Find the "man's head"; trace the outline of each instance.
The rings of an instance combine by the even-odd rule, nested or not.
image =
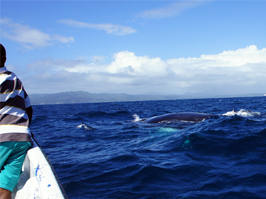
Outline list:
[[[6,51],[3,45],[1,43],[0,46],[0,56],[1,54],[0,61],[0,67],[4,67],[4,65],[6,61]]]

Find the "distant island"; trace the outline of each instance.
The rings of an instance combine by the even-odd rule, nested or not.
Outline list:
[[[258,94],[236,95],[214,95],[206,93],[201,93],[193,94],[189,93],[181,95],[153,95],[149,94],[145,95],[131,95],[122,93],[112,94],[105,93],[97,94],[81,91],[72,91],[68,92],[63,92],[51,94],[30,94],[31,103],[34,105],[51,104],[59,104],[82,103],[86,103],[107,102],[130,101],[137,101],[160,100],[169,100],[182,99],[215,98],[238,97],[247,97],[262,96],[265,94]]]

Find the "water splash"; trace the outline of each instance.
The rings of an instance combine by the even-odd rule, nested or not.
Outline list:
[[[86,124],[80,123],[82,124],[80,124],[77,126],[75,127],[80,129],[83,128],[87,130],[93,130],[93,128]]]
[[[260,115],[260,112],[254,112],[243,109],[242,109],[238,111],[233,110],[223,114],[223,116],[235,116],[235,115],[243,117],[252,117]]]
[[[131,115],[135,118],[134,119],[133,122],[137,122],[141,121],[141,118],[136,114]]]

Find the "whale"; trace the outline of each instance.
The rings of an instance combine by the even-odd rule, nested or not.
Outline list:
[[[190,112],[182,112],[178,113],[172,113],[156,116],[150,118],[144,119],[144,122],[149,123],[156,123],[174,121],[180,121],[195,122],[199,122],[204,120],[210,118],[214,117],[216,115],[206,113]]]

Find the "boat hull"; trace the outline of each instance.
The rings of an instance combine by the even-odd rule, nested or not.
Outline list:
[[[63,188],[48,158],[40,147],[39,147],[34,140],[34,146],[28,150],[22,169],[22,173],[19,181],[12,194],[12,198],[15,199],[38,198],[43,199],[53,198],[58,199],[66,199],[67,197]]]

